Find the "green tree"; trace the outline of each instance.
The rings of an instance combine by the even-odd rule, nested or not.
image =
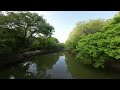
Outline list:
[[[109,23],[105,25],[105,26],[101,32],[98,32],[94,34],[90,34],[86,36],[84,36],[80,39],[78,43],[77,50],[79,53],[77,55],[77,59],[87,64],[91,64],[95,67],[97,68],[102,67],[104,67],[107,63],[111,61],[111,60],[114,61],[120,60],[120,30],[119,32],[120,28],[120,13],[119,13],[112,19],[111,19]]]
[[[5,14],[0,14],[0,34],[2,34],[2,36],[0,36],[0,42],[5,45],[3,46],[11,47],[13,51],[19,51],[19,49],[25,48],[29,47],[34,40],[36,36],[44,36],[48,37],[51,36],[54,31],[54,27],[52,26],[48,23],[46,21],[43,17],[38,15],[37,13],[23,12],[6,12],[6,16]],[[2,48],[3,44],[1,47]]]
[[[49,51],[52,50],[56,50],[61,49],[62,46],[59,42],[57,38],[53,37],[47,37],[43,36],[41,37],[37,37],[36,39],[30,47],[30,50],[45,50]]]
[[[65,44],[65,47],[70,50],[73,51],[75,51],[76,47],[76,44],[77,46],[79,39],[80,41],[81,36],[91,34],[93,34],[97,32],[100,32],[103,27],[103,25],[104,27],[106,23],[105,20],[101,19],[96,19],[98,20],[91,20],[87,22],[83,21],[84,22],[78,22],[76,25],[76,26],[70,34]]]

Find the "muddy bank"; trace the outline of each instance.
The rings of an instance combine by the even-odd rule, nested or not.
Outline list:
[[[120,73],[120,61],[118,60],[112,60],[108,62],[105,66],[105,68],[109,69],[110,70],[119,71]]]
[[[41,50],[37,50],[35,51],[31,51],[23,53],[19,53],[15,54],[14,52],[14,54],[4,55],[0,55],[0,65],[8,64],[15,63],[18,61],[21,61],[27,59],[25,58],[30,58],[32,56],[45,54],[53,52],[51,51]]]

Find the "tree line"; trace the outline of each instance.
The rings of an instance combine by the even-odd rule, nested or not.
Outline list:
[[[26,11],[7,11],[5,12],[0,12],[0,54],[18,53],[21,53],[26,51],[37,50],[57,50],[63,48],[63,44],[59,42],[57,38],[53,37],[52,36],[53,32],[55,32],[54,27],[48,23],[46,19],[44,19],[41,15],[40,17],[37,13],[33,13]]]

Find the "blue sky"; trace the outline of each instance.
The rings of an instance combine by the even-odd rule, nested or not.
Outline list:
[[[77,22],[82,21],[86,20],[85,21],[92,19],[97,19],[99,18],[104,19],[108,19],[113,17],[117,12],[118,11],[31,11],[34,12],[38,13],[38,14],[43,16],[47,21],[48,22],[53,26],[54,26],[55,30],[55,33],[54,31],[53,36],[57,38],[60,42],[65,42],[67,40],[68,36],[75,26]]]

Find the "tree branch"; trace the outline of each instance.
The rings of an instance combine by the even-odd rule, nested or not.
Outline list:
[[[28,24],[24,31],[24,36],[25,38],[27,34],[27,30],[29,26]]]

